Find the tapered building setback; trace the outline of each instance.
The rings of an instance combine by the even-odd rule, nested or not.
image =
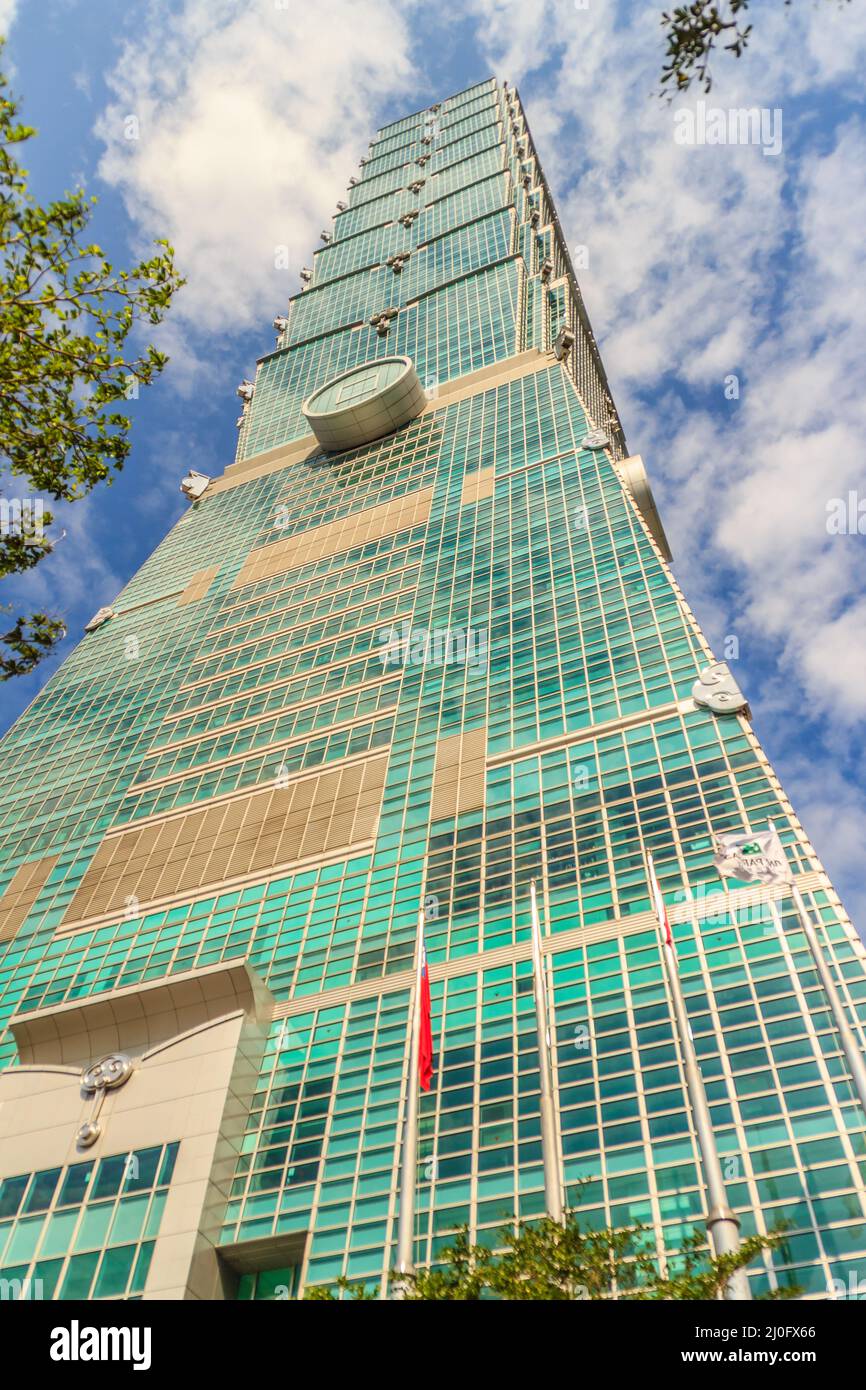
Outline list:
[[[252,381],[242,383],[236,460],[216,479],[189,472],[186,512],[4,739],[0,839],[0,1284],[6,1298],[291,1298],[344,1276],[384,1295],[395,1268],[419,913],[423,915],[432,1002],[433,1076],[418,1105],[410,1265],[435,1265],[460,1225],[488,1244],[502,1225],[543,1213],[558,1196],[591,1226],[646,1224],[662,1265],[711,1219],[700,1137],[721,1162],[728,1227],[742,1236],[787,1222],[784,1242],[749,1268],[751,1295],[793,1283],[814,1298],[850,1291],[866,1267],[866,1126],[847,1060],[863,1044],[866,992],[864,950],[754,734],[735,659],[717,662],[673,578],[667,541],[640,455],[630,453],[519,96],[491,79],[383,128],[368,149]],[[761,834],[775,828],[850,1029],[847,1053],[790,886],[719,877],[717,836]],[[681,990],[710,1119],[697,1133],[675,992]],[[652,858],[673,941],[667,948],[647,875]],[[540,1055],[548,1078],[543,1147]],[[531,884],[540,922],[533,952]]]

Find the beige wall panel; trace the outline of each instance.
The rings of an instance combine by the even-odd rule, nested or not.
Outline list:
[[[212,967],[170,980],[116,990],[106,995],[12,1019],[21,1065],[0,1072],[0,1178],[179,1140],[178,1156],[144,1293],[146,1300],[224,1297],[224,1274],[215,1249],[229,1181],[240,1148],[274,1003],[270,994],[244,965]],[[119,1050],[134,1058],[133,1072],[118,1089],[106,1092],[98,1117],[101,1132],[93,1146],[83,1149],[77,1143],[78,1128],[94,1114],[94,1095],[81,1087],[81,1070],[101,1055]]]
[[[113,836],[102,845],[85,874],[67,912],[64,925],[106,912],[123,912],[128,897],[136,897],[142,907],[154,899],[189,892],[220,881],[344,848],[373,834],[378,820],[389,754],[386,750],[358,764],[335,768],[289,782],[285,788],[253,792],[223,806],[193,810],[164,822],[155,836],[151,827],[130,829]]]
[[[412,492],[387,503],[368,508],[253,551],[248,555],[232,586],[237,588],[269,578],[299,566],[426,522],[429,516],[434,488],[430,487]]]
[[[186,587],[178,597],[178,605],[186,605],[198,601],[205,596],[219,571],[219,566],[213,566],[193,573]]]
[[[493,496],[495,485],[495,468],[491,466],[466,475],[463,481],[461,499],[461,505],[471,505]]]
[[[27,916],[60,856],[56,855],[29,861],[19,866],[0,898],[0,941],[12,939]]]
[[[432,819],[436,820],[455,817],[467,811],[484,808],[486,757],[486,727],[445,736],[437,744],[431,804]]]

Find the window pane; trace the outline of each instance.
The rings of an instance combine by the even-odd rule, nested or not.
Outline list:
[[[75,1300],[86,1299],[89,1295],[92,1282],[100,1256],[99,1251],[89,1254],[73,1256],[70,1260],[66,1275],[59,1296],[61,1300]]]
[[[112,1297],[125,1293],[137,1248],[134,1244],[105,1251],[94,1291],[94,1298]]]
[[[110,1240],[112,1244],[129,1241],[136,1241],[139,1237],[150,1199],[149,1194],[144,1194],[133,1198],[123,1199],[119,1204],[111,1228]]]
[[[105,1243],[108,1228],[114,1209],[113,1203],[108,1202],[86,1208],[84,1216],[75,1243],[75,1250],[83,1250],[103,1247]]]

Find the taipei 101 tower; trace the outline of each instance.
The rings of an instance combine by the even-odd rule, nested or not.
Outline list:
[[[345,1278],[384,1298],[398,1260],[401,1201],[412,1266],[436,1267],[460,1226],[493,1247],[501,1228],[550,1211],[551,1182],[589,1228],[645,1226],[661,1268],[722,1209],[741,1237],[785,1224],[784,1241],[748,1266],[744,1297],[796,1285],[802,1297],[825,1298],[866,1262],[866,1123],[856,1087],[866,1008],[865,952],[755,735],[735,664],[716,660],[679,589],[647,466],[628,446],[519,93],[492,78],[384,127],[368,147],[251,381],[242,383],[236,455],[217,478],[192,469],[182,483],[190,507],[110,606],[94,615],[79,644],[5,738],[0,796],[0,1280],[20,1298],[277,1299]],[[411,1055],[421,920],[428,969],[434,1075],[416,1097]],[[719,872],[720,842],[757,856],[765,835],[779,846],[782,886]],[[724,1186],[712,1188],[707,1144]]]

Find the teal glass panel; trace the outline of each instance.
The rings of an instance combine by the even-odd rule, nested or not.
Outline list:
[[[100,1258],[100,1252],[96,1251],[91,1253],[74,1255],[70,1258],[59,1296],[61,1300],[83,1300],[90,1297],[93,1281]]]
[[[94,1298],[107,1298],[119,1296],[125,1293],[134,1261],[139,1248],[134,1244],[108,1249],[103,1254],[93,1294]]]

